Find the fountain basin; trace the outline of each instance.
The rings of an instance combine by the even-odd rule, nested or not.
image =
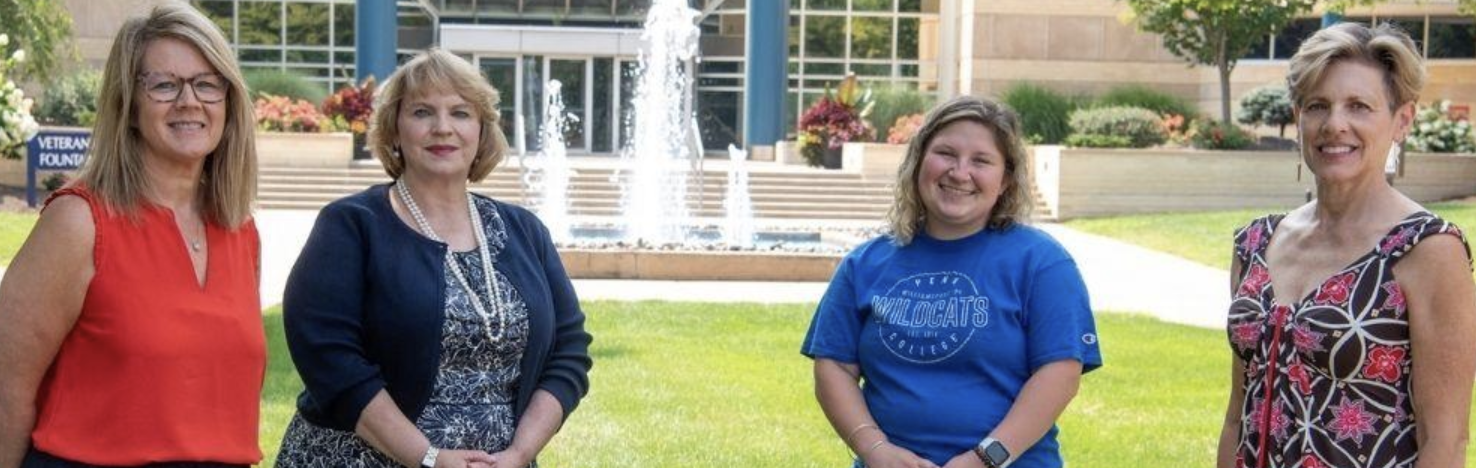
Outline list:
[[[656,250],[616,250],[571,248],[559,250],[569,277],[579,279],[710,280],[749,281],[828,281],[844,253],[803,253],[760,251],[678,251]]]

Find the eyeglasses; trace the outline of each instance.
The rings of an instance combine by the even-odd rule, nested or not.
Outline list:
[[[217,103],[223,101],[228,93],[228,83],[222,75],[211,73],[207,73],[188,78],[180,78],[170,73],[153,72],[140,74],[139,78],[147,95],[155,102],[170,103],[177,101],[182,94],[182,90],[187,85],[192,89],[196,100],[202,103]]]

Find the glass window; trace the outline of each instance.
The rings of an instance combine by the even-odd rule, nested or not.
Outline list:
[[[274,64],[282,62],[282,53],[281,49],[272,48],[270,49],[254,49],[242,48],[239,52],[239,60],[243,62],[266,62]]]
[[[282,27],[282,3],[276,2],[244,1],[240,3],[239,17],[240,31],[239,38],[240,44],[261,45],[282,45],[281,31]]]
[[[1288,59],[1296,53],[1302,42],[1321,28],[1321,18],[1302,18],[1294,20],[1275,38],[1273,46],[1274,58],[1279,59]]]
[[[860,76],[866,76],[887,77],[892,75],[892,64],[853,64],[850,69]]]
[[[893,1],[891,0],[854,0],[851,8],[855,11],[892,11]]]
[[[634,106],[633,102],[636,83],[636,71],[638,67],[638,62],[630,60],[623,60],[619,62],[620,84],[619,99],[621,111],[621,116],[618,125],[618,136],[617,147],[629,146],[629,138],[634,119]]]
[[[334,62],[340,64],[345,64],[351,66],[355,64],[355,52],[351,50],[348,51],[340,50],[333,53]]]
[[[330,5],[321,3],[286,3],[287,12],[287,44],[298,46],[329,46],[328,28],[324,27],[330,23]]]
[[[1390,24],[1407,33],[1414,41],[1417,47],[1417,52],[1423,53],[1425,41],[1424,27],[1425,25],[1424,18],[1396,17],[1390,18],[1381,18],[1378,22]]]
[[[792,139],[796,133],[797,120],[799,115],[803,110],[799,105],[800,101],[799,94],[792,90],[785,94],[785,107],[786,111],[782,112],[783,116],[783,128],[787,139]]]
[[[571,15],[586,17],[602,17],[607,20],[612,12],[612,0],[574,0],[570,2]]]
[[[812,10],[845,10],[847,0],[805,0],[806,6]]]
[[[473,0],[441,0],[440,10],[445,14],[467,14],[471,12],[473,8]],[[493,3],[491,2],[483,2],[486,3]]]
[[[622,16],[638,16],[643,17],[649,11],[652,1],[650,0],[618,0],[616,5],[617,15]]]
[[[735,78],[721,78],[701,77],[698,81],[699,87],[736,87],[741,86],[741,79]]]
[[[704,149],[709,151],[725,149],[730,144],[738,144],[740,140],[740,109],[741,101],[739,93],[730,91],[715,91],[713,92],[699,92],[697,98],[698,127],[700,132]]]
[[[837,16],[807,16],[806,21],[805,34],[805,55],[811,57],[827,57],[842,58],[844,51],[845,25],[845,18]]]
[[[1428,58],[1476,58],[1476,27],[1473,27],[1473,20],[1469,18],[1449,17],[1430,17],[1429,33]]]
[[[523,88],[517,93],[522,104],[522,116],[524,137],[528,153],[542,149],[538,138],[543,111],[542,106],[542,99],[544,86],[542,72],[542,56],[523,56]],[[509,136],[515,138],[515,134]]]
[[[919,57],[920,29],[920,19],[916,18],[898,18],[897,33],[897,58],[902,59],[916,59]]]
[[[787,73],[791,75],[800,73],[800,63],[796,61],[789,61],[787,65]]]
[[[561,81],[561,96],[565,107],[566,125],[563,134],[567,148],[583,150],[586,146],[584,126],[587,117],[585,113],[586,97],[586,66],[587,60],[556,60],[549,61],[549,79]]]
[[[903,77],[912,77],[914,78],[919,76],[919,65],[915,64],[899,64],[899,75]]]
[[[516,106],[516,69],[517,63],[515,58],[482,58],[479,64],[482,73],[492,87],[498,91],[500,96],[500,101],[498,104],[499,126],[510,146],[515,144],[512,133],[514,129]]]
[[[208,18],[220,28],[226,38],[232,42],[236,42],[234,36],[233,19],[235,16],[234,7],[234,3],[230,1],[210,0],[194,0],[190,2]]]
[[[614,60],[610,58],[595,58],[593,66],[593,85],[592,108],[590,117],[591,127],[591,151],[604,153],[613,152],[613,147],[611,127],[614,120],[613,89]]]
[[[523,12],[526,15],[547,16],[563,16],[567,14],[567,5],[565,0],[523,0]]]
[[[801,28],[800,16],[796,15],[790,15],[789,20],[789,26],[787,29],[787,37],[788,57],[799,57],[799,52]]]
[[[346,47],[350,48],[355,47],[354,29],[355,21],[355,6],[351,4],[333,4],[335,38],[334,39],[334,44],[339,47]]]
[[[285,60],[290,63],[311,64],[327,64],[329,55],[328,51],[310,50],[287,50],[285,53]]]
[[[903,12],[922,12],[922,0],[898,0],[898,11]],[[936,5],[932,7],[932,11],[936,11],[938,7]]]
[[[699,66],[699,73],[705,74],[710,73],[721,73],[730,74],[743,73],[741,62],[727,61],[709,61],[702,62]]]
[[[851,57],[863,59],[890,59],[892,55],[892,19],[877,17],[854,17],[851,21]]]
[[[807,62],[805,65],[805,74],[810,75],[844,75],[845,71],[845,67],[843,63],[827,63]]]

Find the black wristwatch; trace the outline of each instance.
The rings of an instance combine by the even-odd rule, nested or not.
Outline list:
[[[973,448],[974,454],[979,457],[987,468],[1005,468],[1008,464],[1011,458],[1010,452],[1002,443],[995,439],[991,438],[986,438]]]

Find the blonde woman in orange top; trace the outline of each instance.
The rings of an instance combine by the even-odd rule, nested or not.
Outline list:
[[[259,396],[266,363],[259,297],[259,238],[250,214],[256,183],[252,109],[233,52],[216,26],[183,2],[157,6],[146,16],[128,20],[116,37],[106,67],[89,158],[77,183],[54,194],[0,285],[0,462],[0,467],[137,466],[167,463],[171,466],[246,466],[262,459],[257,440]]]

